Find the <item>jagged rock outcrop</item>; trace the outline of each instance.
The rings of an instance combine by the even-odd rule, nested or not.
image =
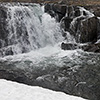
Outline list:
[[[100,43],[96,43],[98,44],[88,44],[81,47],[84,51],[92,52],[99,53],[100,53]]]
[[[61,27],[66,31],[70,32],[75,38],[77,42],[85,43],[88,42],[92,42],[97,41],[98,33],[98,26],[99,20],[98,18],[94,16],[95,17],[86,17],[88,16],[87,13],[88,12],[83,11],[82,13],[77,7],[75,8],[74,6],[75,11],[72,11],[72,9],[69,11],[68,16],[62,19],[62,22]],[[74,12],[76,13],[73,13]]]
[[[96,42],[97,40],[97,33],[98,35],[97,30],[97,23],[100,21],[96,18],[98,17],[93,17],[89,18],[85,20],[82,21],[79,28],[80,34],[80,42],[84,43],[89,42]]]
[[[63,35],[65,38],[66,40],[66,32],[64,32],[64,31],[68,31],[70,34],[74,36],[75,40],[79,43],[85,43],[89,42],[94,43],[100,38],[100,22],[98,17],[99,17],[98,13],[99,13],[98,9],[99,6],[95,8],[95,6],[90,7],[92,6],[84,7],[90,11],[90,13],[82,8],[81,8],[77,6],[68,6],[61,4],[46,4],[45,9],[45,11],[51,15],[52,17],[56,17],[56,19],[58,15],[58,19],[57,20],[61,22],[61,28],[64,29],[62,36]],[[63,45],[63,44],[62,42],[61,47],[62,49],[66,50],[69,49],[68,43],[67,46]],[[74,46],[70,49],[74,48],[75,49],[76,47]],[[93,11],[93,15],[92,13]],[[80,48],[79,46],[78,48]],[[66,49],[65,48],[66,46]]]
[[[65,15],[66,13],[66,5],[64,3],[63,5],[57,4],[46,4],[45,7],[45,12],[49,13],[52,17],[56,17],[59,22]]]
[[[85,43],[88,42],[96,42],[99,37],[99,33],[100,33],[99,29],[100,25],[99,23],[100,23],[98,18],[96,18],[100,15],[96,14],[95,15],[97,8],[98,10],[98,7],[94,10],[95,7],[90,7],[93,8],[94,12],[93,11],[94,15],[93,17],[93,15],[90,8],[88,7],[84,7],[86,8],[91,11],[90,12],[90,13],[82,8],[81,8],[77,6],[68,6],[61,4],[47,4],[45,7],[45,11],[51,15],[53,17],[57,16],[57,14],[60,22],[61,20],[61,27],[66,31],[70,32],[75,38],[77,42]]]

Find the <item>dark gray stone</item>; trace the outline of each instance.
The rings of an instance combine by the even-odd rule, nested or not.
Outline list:
[[[98,35],[97,30],[97,25],[98,21],[97,17],[91,17],[93,18],[89,18],[81,22],[80,31],[80,42],[84,43],[87,42],[92,42],[95,41],[93,42],[97,41],[97,33]]]
[[[77,49],[78,45],[73,43],[74,44],[70,43],[62,43],[61,46],[62,49],[65,50],[72,50]]]
[[[70,29],[70,25],[72,21],[72,19],[68,17],[64,17],[61,22],[61,26],[65,31],[69,31]]]
[[[7,41],[8,43],[7,38],[7,32],[8,34],[7,25],[7,21],[6,23],[7,15],[7,8],[0,6],[0,37],[1,43],[3,39],[5,41],[4,44],[5,45],[0,45],[0,48],[3,46],[8,44]]]
[[[91,52],[100,53],[100,43],[96,44],[89,44],[82,46],[82,48],[84,51]]]

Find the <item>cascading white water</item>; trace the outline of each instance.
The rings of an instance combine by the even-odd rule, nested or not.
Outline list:
[[[52,45],[52,46],[61,41],[62,41],[62,36],[60,26],[60,24],[56,22],[56,20],[49,15],[50,14],[44,13],[43,6],[42,7],[38,4],[32,4],[27,6],[23,5],[14,5],[14,6],[10,4],[11,5],[6,5],[4,6],[8,9],[7,12],[7,30],[9,31],[8,34],[8,46],[5,48],[9,48],[10,47],[13,53],[13,54],[17,54],[32,51],[30,50],[35,50],[39,48],[42,48],[48,45]],[[4,53],[3,55],[5,55]]]

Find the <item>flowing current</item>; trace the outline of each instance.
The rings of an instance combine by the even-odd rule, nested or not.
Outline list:
[[[6,18],[7,24],[7,31],[8,29],[7,38],[7,46],[4,46],[4,48],[2,48],[2,55],[5,56],[7,51],[10,52],[11,52],[10,55],[13,54],[13,55],[18,54],[29,52],[33,50],[35,50],[46,47],[47,46],[53,46],[57,43],[62,41],[62,35],[60,27],[60,24],[56,22],[56,20],[49,15],[50,14],[44,13],[44,8],[37,4],[33,4],[31,5],[26,6],[24,5],[5,5],[6,8],[7,6],[7,20]]]

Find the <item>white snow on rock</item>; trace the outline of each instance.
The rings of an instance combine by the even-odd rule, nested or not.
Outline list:
[[[50,90],[39,87],[34,86],[30,86],[22,84],[21,84],[14,82],[9,81],[1,79],[0,80],[0,100],[85,100],[85,99],[78,97],[67,95],[65,93],[57,92]]]

